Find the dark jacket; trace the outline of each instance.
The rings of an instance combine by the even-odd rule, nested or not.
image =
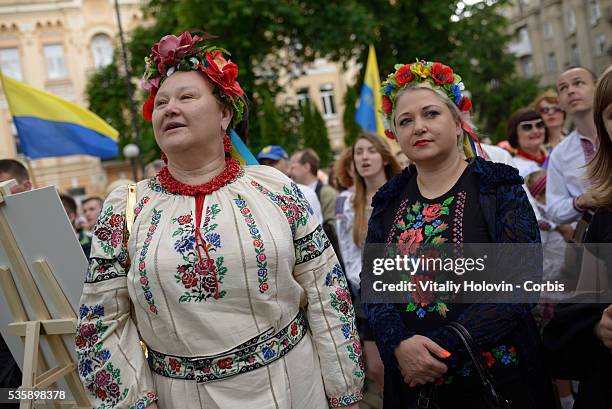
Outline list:
[[[480,346],[491,345],[501,340],[507,340],[517,346],[521,372],[518,376],[525,382],[525,388],[520,394],[530,394],[535,408],[551,408],[550,384],[541,361],[541,343],[531,312],[532,304],[499,304],[471,304],[456,320],[463,324]],[[491,243],[540,243],[540,238],[537,221],[522,186],[523,181],[517,170],[509,166],[475,158],[474,171],[479,177],[479,200]],[[414,335],[403,323],[397,304],[365,304],[366,313],[385,366],[384,408],[389,409],[401,408],[403,404],[398,401],[398,392],[404,385],[394,353],[400,342]],[[416,177],[416,168],[410,167],[397,175],[379,190],[373,199],[373,211],[369,223],[367,243],[385,243],[391,225],[384,225],[382,214],[397,211],[390,203],[397,203],[398,197],[412,177]],[[468,360],[467,352],[456,335],[443,326],[425,335],[457,357]],[[365,258],[362,273],[362,283],[370,265]],[[541,271],[541,259],[533,265]]]
[[[579,392],[573,409],[605,409],[612,408],[612,351],[604,346],[594,333],[594,327],[601,319],[604,310],[610,303],[593,303],[594,294],[583,294],[574,298],[572,303],[560,304],[556,308],[554,317],[544,329],[544,343],[546,350],[546,359],[553,375],[561,379],[575,379],[580,381]],[[598,243],[604,245],[588,250],[605,262],[608,273],[608,287],[600,299],[609,301],[611,297],[612,277],[612,252],[610,248],[612,241],[612,211],[605,209],[599,209],[592,220],[585,238],[586,243]],[[585,247],[589,249],[589,244]]]

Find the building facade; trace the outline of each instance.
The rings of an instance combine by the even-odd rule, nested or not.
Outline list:
[[[569,66],[585,66],[599,75],[612,61],[612,0],[514,0],[508,11],[511,27],[517,37],[510,50],[516,55],[519,70],[525,77],[540,76],[542,86],[554,86],[558,75]]]
[[[89,76],[112,61],[114,47],[117,41],[118,27],[114,0],[0,0],[0,67],[3,73],[37,88],[42,89],[83,106],[88,106],[85,91]],[[37,186],[53,184],[61,191],[81,192],[85,195],[103,195],[109,178],[97,158],[75,156],[71,157],[38,159],[30,162]],[[4,94],[0,93],[0,158],[18,157],[18,149],[11,117]],[[128,31],[143,22],[140,0],[118,0],[123,29]],[[120,176],[130,177],[130,172]]]

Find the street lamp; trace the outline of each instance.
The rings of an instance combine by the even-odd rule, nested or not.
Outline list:
[[[138,158],[140,151],[139,146],[133,143],[128,143],[130,144],[125,145],[123,149],[123,153],[124,157],[130,160],[131,165],[133,174],[133,178],[134,182],[138,182],[138,175],[136,163],[136,158]]]

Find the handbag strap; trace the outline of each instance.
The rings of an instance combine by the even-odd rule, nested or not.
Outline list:
[[[457,322],[450,322],[447,326],[451,331],[455,332],[466,348],[471,360],[475,367],[481,381],[481,384],[486,394],[485,396],[491,399],[494,408],[510,408],[510,402],[501,396],[497,391],[494,384],[494,380],[483,361],[480,349],[474,341],[471,335],[464,326]]]

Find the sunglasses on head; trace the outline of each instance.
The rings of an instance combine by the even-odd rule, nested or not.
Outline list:
[[[545,126],[543,120],[539,119],[538,120],[532,121],[526,121],[519,123],[520,128],[524,131],[530,131],[535,125],[535,128],[540,129],[544,128]]]
[[[550,107],[543,107],[539,109],[539,112],[543,114],[554,114],[558,112],[563,112],[563,110],[558,106],[554,106]]]

